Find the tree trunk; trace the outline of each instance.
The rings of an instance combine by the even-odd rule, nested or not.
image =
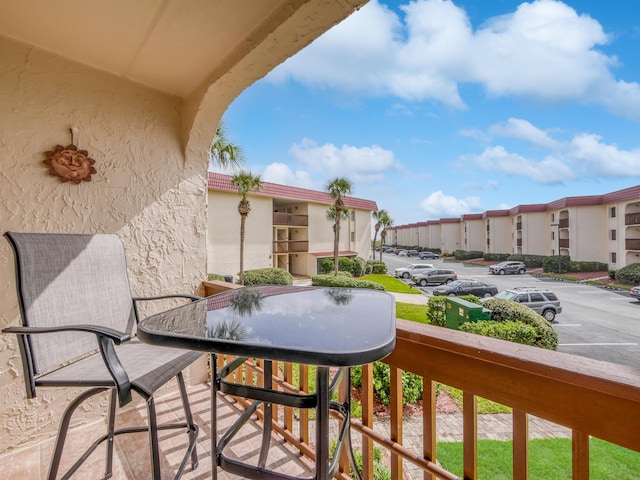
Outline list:
[[[339,254],[339,241],[340,221],[342,213],[342,209],[336,209],[336,218],[334,228],[334,271],[336,277],[338,274],[339,264],[338,260]]]
[[[244,250],[245,228],[245,224],[247,215],[241,215],[240,238],[240,262],[239,283],[244,286]]]

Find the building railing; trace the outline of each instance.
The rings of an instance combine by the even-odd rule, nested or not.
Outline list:
[[[569,219],[567,218],[562,218],[564,219],[560,219],[558,223],[560,228],[569,228]]]
[[[520,221],[521,222],[517,222],[516,225],[516,229],[518,230],[522,230],[522,222]]]
[[[295,253],[308,252],[308,241],[303,241],[297,240],[293,241],[285,240],[279,241],[273,241],[273,253]]]
[[[569,248],[570,244],[570,240],[568,239],[561,239],[563,238],[559,239],[559,244],[561,248]]]
[[[308,226],[308,215],[292,214],[288,213],[274,212],[273,215],[273,226]]]
[[[630,214],[625,214],[625,225],[639,225],[640,223],[640,213],[628,213]]]
[[[352,421],[353,435],[362,435],[361,447],[365,480],[373,480],[373,444],[388,451],[391,479],[403,478],[403,462],[408,462],[422,470],[424,479],[455,479],[459,478],[436,463],[438,447],[436,433],[436,383],[452,386],[463,391],[463,459],[464,479],[478,479],[478,453],[477,398],[481,397],[511,407],[513,422],[513,479],[527,479],[528,458],[528,416],[535,416],[571,428],[573,480],[589,480],[589,436],[595,437],[640,452],[640,373],[637,369],[522,345],[433,326],[398,319],[395,350],[383,362],[390,365],[391,400],[389,433],[387,437],[374,430],[372,365],[363,366],[361,398],[362,419]],[[403,446],[402,371],[409,371],[423,377],[423,445],[419,452]],[[306,411],[280,407],[275,417],[274,430],[304,455],[313,459],[312,437],[309,432],[313,421]],[[289,391],[307,391],[310,383],[310,366],[282,364],[274,381],[281,389]],[[250,371],[244,373],[244,379],[262,375],[262,365],[259,361]],[[342,472],[348,472],[346,457],[341,459]],[[336,477],[345,480],[350,477],[340,472]]]
[[[626,239],[625,242],[625,248],[628,250],[640,250],[640,239]]]

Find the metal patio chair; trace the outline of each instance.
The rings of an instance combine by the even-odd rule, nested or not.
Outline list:
[[[189,295],[169,295],[160,297],[132,298],[122,242],[117,235],[49,234],[6,232],[5,236],[13,248],[15,255],[17,291],[23,326],[6,328],[2,332],[18,334],[28,398],[35,398],[37,387],[89,387],[69,404],[61,420],[47,479],[55,479],[59,468],[65,439],[73,412],[86,399],[101,392],[110,391],[107,433],[97,439],[61,478],[69,478],[89,456],[101,442],[107,440],[105,479],[112,476],[114,436],[118,434],[145,431],[149,433],[153,479],[160,480],[160,457],[158,445],[158,429],[184,429],[188,437],[188,448],[175,477],[180,478],[190,456],[193,469],[197,467],[196,443],[198,428],[192,417],[181,371],[201,356],[200,352],[155,346],[142,343],[135,336],[138,317],[136,302],[176,297],[194,300],[200,298]],[[175,377],[180,390],[185,416],[185,422],[161,425],[157,424],[153,393]],[[131,391],[135,391],[147,401],[148,425],[115,430],[116,403],[121,407],[132,401]]]

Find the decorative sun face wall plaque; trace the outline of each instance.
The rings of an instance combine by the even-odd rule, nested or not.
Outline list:
[[[96,161],[90,158],[89,159],[87,150],[80,150],[72,144],[65,147],[57,144],[54,150],[45,152],[47,158],[43,161],[49,168],[49,174],[55,176],[59,176],[62,182],[70,182],[77,184],[83,181],[91,181],[91,175],[97,173],[93,165]]]

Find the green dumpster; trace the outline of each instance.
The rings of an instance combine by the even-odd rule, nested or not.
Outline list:
[[[447,328],[458,329],[462,323],[471,322],[476,322],[482,320],[491,320],[491,311],[485,307],[457,297],[448,297],[445,301],[445,324]]]

